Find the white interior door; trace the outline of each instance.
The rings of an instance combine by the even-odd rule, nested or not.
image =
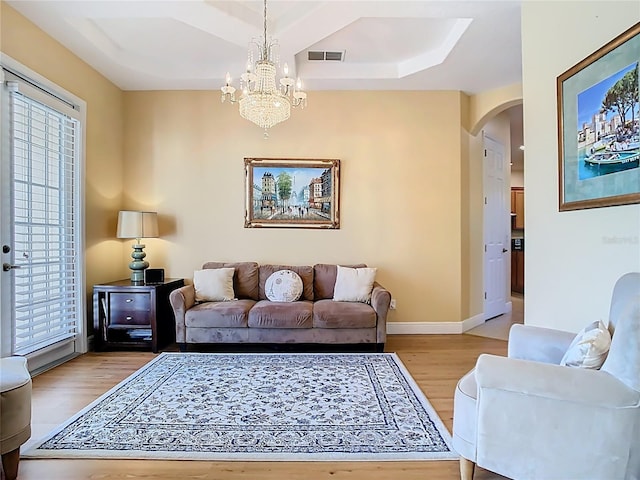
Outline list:
[[[504,146],[485,135],[483,139],[484,143],[484,156],[483,161],[484,183],[484,308],[485,320],[506,313],[507,271],[507,260],[509,253],[507,246],[510,236],[508,229],[508,224],[510,208],[508,208],[505,182],[506,172],[505,150]]]

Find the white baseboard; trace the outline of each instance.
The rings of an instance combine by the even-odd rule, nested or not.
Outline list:
[[[483,314],[479,314],[459,322],[391,322],[387,323],[387,334],[391,335],[396,334],[461,334],[468,330],[482,324],[484,320]]]
[[[484,323],[486,319],[483,312],[467,319],[466,318],[462,323],[463,326],[461,334]]]

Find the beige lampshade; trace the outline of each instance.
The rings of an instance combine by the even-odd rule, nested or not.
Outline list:
[[[117,238],[151,238],[158,237],[158,229],[157,212],[129,211],[120,211],[118,217]]]

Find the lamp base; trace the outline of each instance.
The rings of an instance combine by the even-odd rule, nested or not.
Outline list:
[[[144,284],[144,270],[149,267],[149,263],[143,260],[146,254],[142,249],[147,245],[139,244],[132,245],[133,249],[131,256],[134,260],[128,264],[132,272],[131,275],[131,280],[132,284],[136,285],[140,285]]]

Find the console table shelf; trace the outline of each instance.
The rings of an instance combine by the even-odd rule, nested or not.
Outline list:
[[[170,292],[185,285],[183,279],[168,279],[159,284],[135,285],[128,279],[93,286],[94,324],[96,340],[96,349],[141,347],[150,348],[155,353],[161,348],[175,341],[175,320],[169,301]]]

